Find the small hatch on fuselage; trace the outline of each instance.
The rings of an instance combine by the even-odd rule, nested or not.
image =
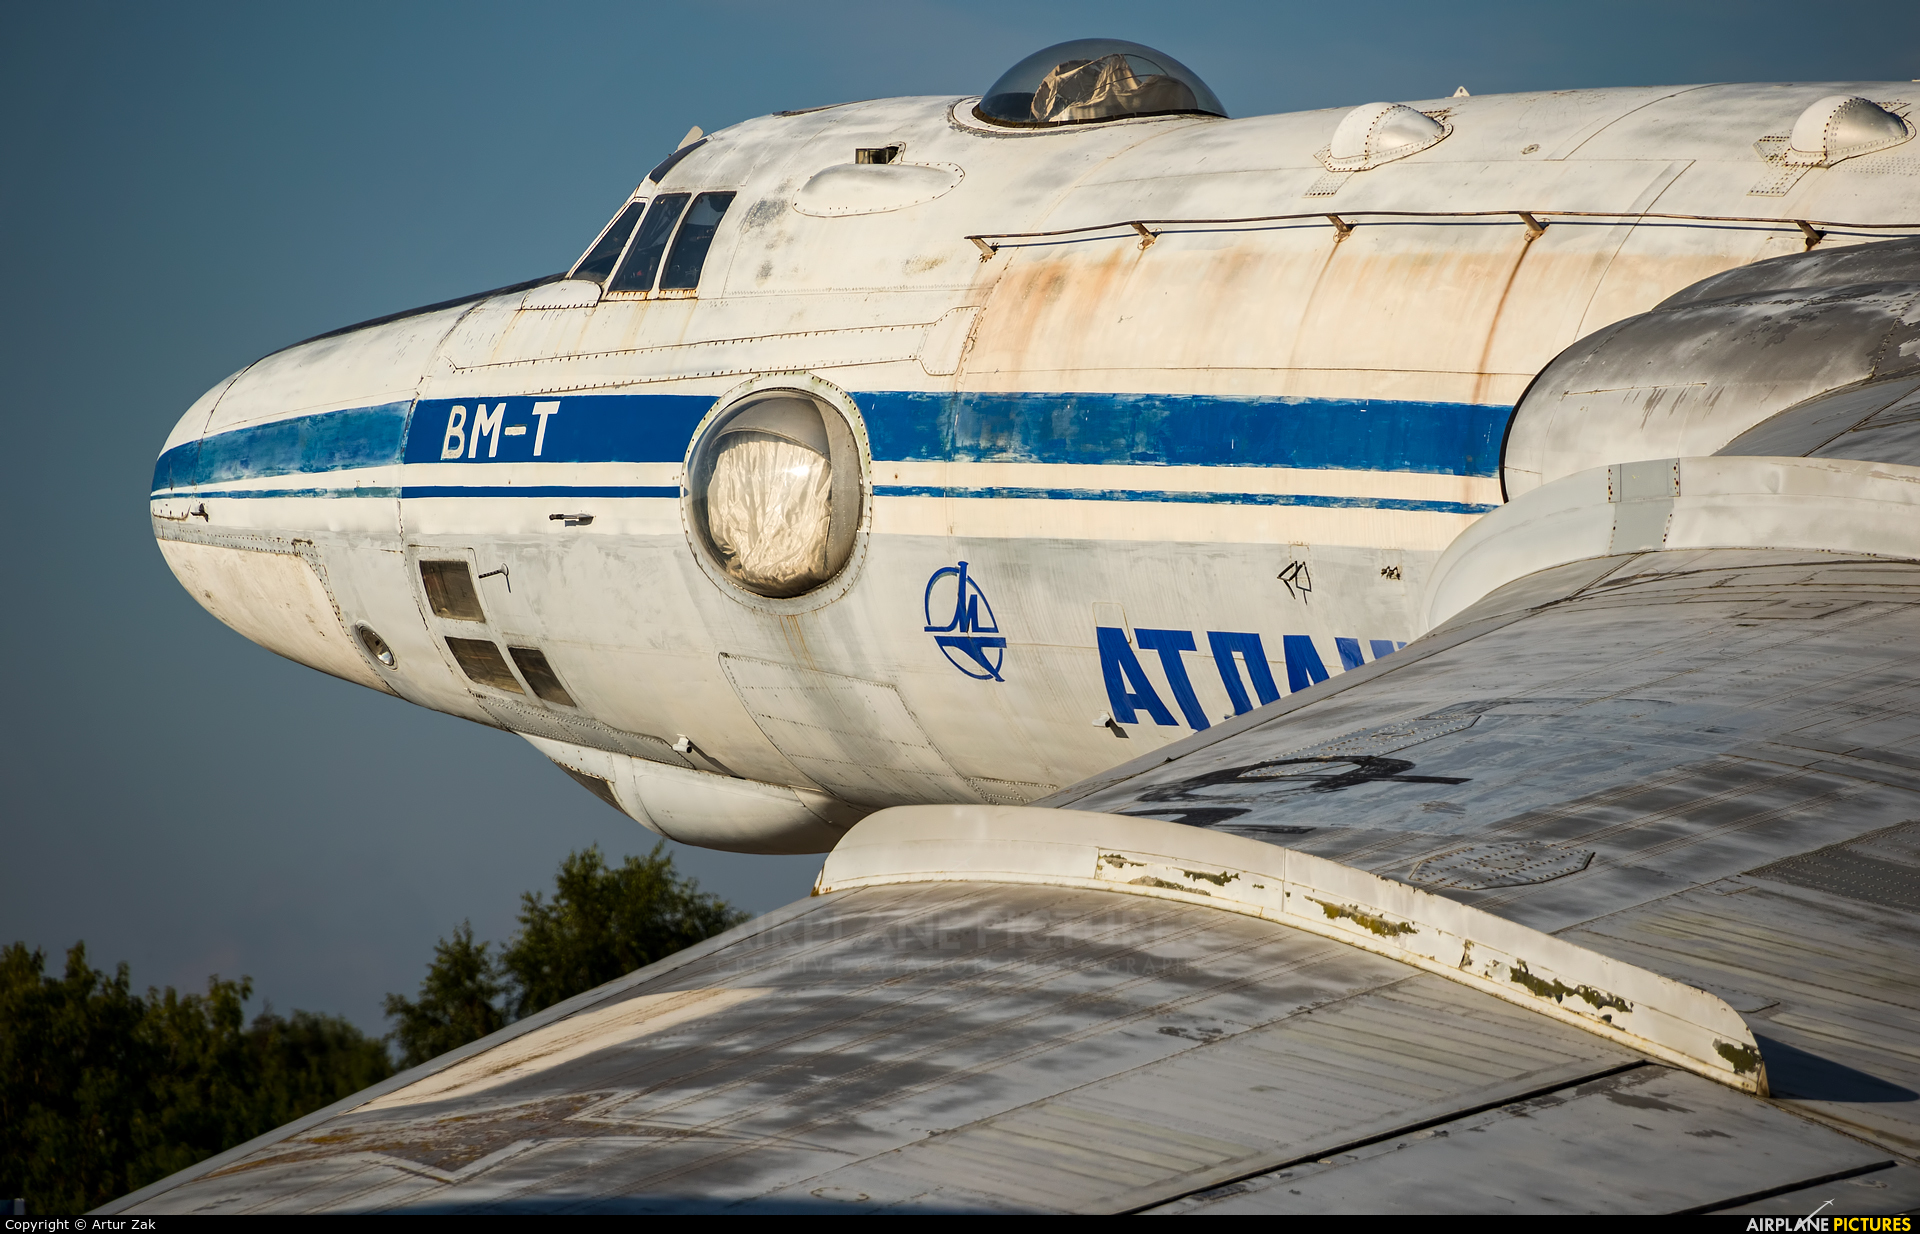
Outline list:
[[[517,694],[525,694],[496,644],[488,640],[450,637],[446,639],[449,650],[464,673],[473,681],[502,691]]]
[[[486,620],[468,564],[460,560],[420,560],[419,565],[422,582],[431,609],[435,616],[482,623]]]
[[[549,703],[570,708],[578,705],[560,681],[544,653],[534,648],[510,646],[509,651],[515,664],[528,685],[539,698]]]

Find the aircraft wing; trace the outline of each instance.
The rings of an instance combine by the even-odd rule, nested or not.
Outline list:
[[[1893,1186],[1920,1145],[1920,685],[1920,566],[1862,555],[1766,550],[1707,550],[1604,556],[1521,579],[1377,667],[1348,675],[1278,717],[1248,716],[1232,732],[1202,735],[1168,761],[1143,760],[1062,795],[1068,807],[1178,820],[1290,847],[1413,885],[1723,997],[1751,1028],[1765,1063],[1772,1101],[1744,1103],[1831,1128],[1903,1161],[1900,1171],[1872,1177]],[[1427,1171],[1406,1172],[1405,1154],[1393,1165],[1332,1168],[1302,1191],[1306,1207],[1369,1203],[1375,1188],[1415,1201]],[[1285,1208],[1269,1189],[1221,1207]],[[1756,1173],[1785,1182],[1793,1172],[1780,1160]]]
[[[1779,1211],[1899,1211],[1920,1198],[1920,711],[1920,567],[1865,553],[1666,547],[1526,570],[1400,653],[1060,794],[1053,810],[917,806],[870,817],[829,857],[817,895],[556,1008],[117,1203],[130,1212],[938,1209],[1092,1211]],[[1715,1071],[1714,1050],[1736,1060],[1750,1041],[1763,1069]],[[1686,541],[1684,495],[1667,539]]]

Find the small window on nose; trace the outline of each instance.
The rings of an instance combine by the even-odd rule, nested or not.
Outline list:
[[[495,643],[490,641],[449,637],[446,642],[456,661],[469,678],[480,684],[511,693],[525,694]]]
[[[509,650],[527,683],[541,700],[561,706],[576,707],[575,701],[561,683],[544,654],[537,649],[511,646]]]
[[[397,659],[386,642],[369,626],[362,624],[357,626],[355,632],[363,647],[380,663],[389,668],[397,668]]]
[[[431,610],[436,616],[469,621],[482,622],[486,620],[468,564],[464,561],[422,560],[419,564],[422,581]]]

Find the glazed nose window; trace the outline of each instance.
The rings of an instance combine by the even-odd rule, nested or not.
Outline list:
[[[715,421],[696,448],[689,476],[692,524],[703,546],[726,577],[744,589],[769,597],[796,597],[829,580],[846,563],[859,515],[860,489],[850,433],[838,413],[800,391],[779,391],[750,397]]]

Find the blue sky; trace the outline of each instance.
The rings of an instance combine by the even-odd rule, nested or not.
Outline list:
[[[379,1032],[381,994],[414,988],[435,938],[466,917],[485,938],[508,933],[520,891],[545,885],[566,851],[597,841],[613,855],[644,850],[652,838],[568,782],[520,739],[417,709],[282,661],[214,622],[176,585],[152,544],[144,501],[153,455],[186,404],[229,371],[291,341],[374,315],[543,274],[568,264],[633,184],[695,123],[710,131],[773,110],[903,94],[974,94],[1027,52],[1066,38],[1109,35],[1162,47],[1203,75],[1235,116],[1449,94],[1724,80],[1913,79],[1920,71],[1920,5],[1884,4],[1857,18],[1826,20],[1804,4],[1274,3],[641,4],[13,5],[0,46],[0,339],[11,519],[1,611],[11,672],[0,752],[0,936],[59,951],[85,937],[96,961],[131,961],[135,982],[201,987],[209,973],[248,974],[275,1005],[341,1012]],[[818,861],[680,851],[680,861],[710,888],[755,911],[804,895]]]

